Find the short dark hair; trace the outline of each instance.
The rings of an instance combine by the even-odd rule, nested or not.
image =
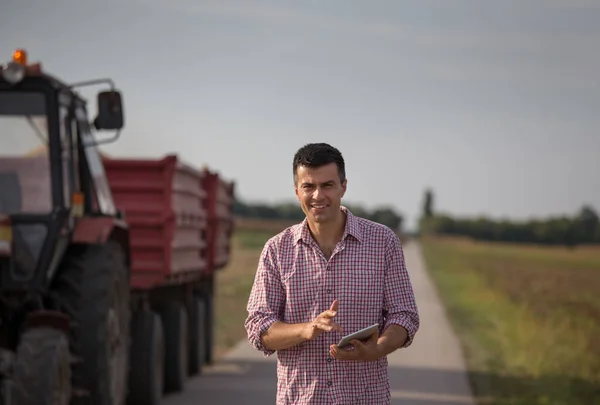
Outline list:
[[[309,143],[300,148],[296,153],[293,160],[293,169],[294,183],[297,183],[297,170],[299,166],[303,166],[311,168],[317,168],[331,163],[335,163],[338,169],[339,176],[341,184],[346,180],[345,166],[345,161],[340,151],[334,147],[326,143]]]

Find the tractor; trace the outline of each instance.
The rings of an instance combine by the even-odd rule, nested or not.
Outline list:
[[[2,405],[123,405],[127,402],[131,321],[129,228],[115,206],[98,147],[102,141],[97,138],[97,131],[115,131],[116,135],[103,141],[117,140],[124,123],[122,97],[110,79],[68,84],[44,72],[40,63],[29,63],[26,50],[18,49],[10,60],[0,68],[0,384]],[[33,156],[11,154],[11,148],[22,144],[24,135],[16,128],[24,128],[40,140],[47,153]],[[97,114],[94,120],[88,119],[87,102],[75,91],[81,86],[106,85],[97,95]]]

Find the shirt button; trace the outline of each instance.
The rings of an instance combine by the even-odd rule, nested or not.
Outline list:
[[[330,356],[328,359],[327,357],[327,362],[330,363],[332,362],[332,358]]]
[[[332,386],[332,381],[327,381],[327,385],[330,386]]]
[[[327,289],[326,291],[327,293],[331,293],[331,289]]]

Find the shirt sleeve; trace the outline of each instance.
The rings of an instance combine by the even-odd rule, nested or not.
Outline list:
[[[274,252],[273,241],[269,241],[265,245],[260,257],[255,278],[250,294],[247,306],[248,315],[245,324],[249,343],[256,349],[262,352],[267,357],[276,352],[267,348],[262,343],[261,336],[265,332],[276,322],[283,319],[283,312],[285,300],[285,291],[281,282],[277,268],[277,261]]]
[[[398,238],[394,233],[387,238],[386,259],[387,266],[386,271],[384,293],[384,332],[391,324],[396,324],[405,328],[408,333],[408,337],[403,347],[407,347],[411,345],[420,325],[420,320],[413,289],[406,266],[402,247]]]

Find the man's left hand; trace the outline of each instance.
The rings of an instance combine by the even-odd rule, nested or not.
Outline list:
[[[364,342],[354,339],[350,341],[351,347],[349,348],[340,348],[336,345],[330,345],[330,354],[334,359],[350,361],[374,361],[384,356],[383,355],[381,348],[378,344],[379,334],[377,330],[368,340]]]

